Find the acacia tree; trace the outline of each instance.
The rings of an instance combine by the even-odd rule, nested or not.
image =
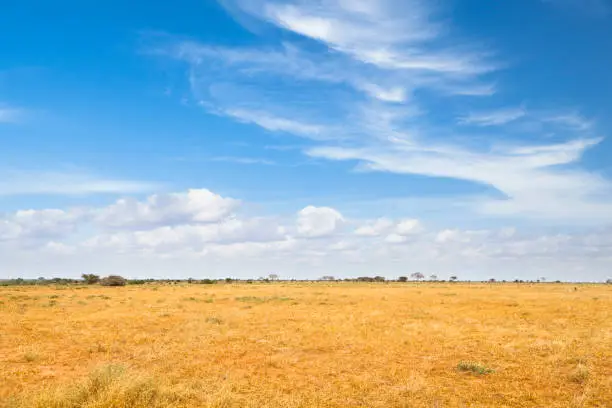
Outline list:
[[[94,284],[99,282],[100,281],[100,277],[98,275],[92,274],[82,274],[82,277],[86,284]]]
[[[458,280],[458,277],[453,275],[454,276],[452,276],[448,279],[452,282],[454,282]]]
[[[398,279],[399,282],[407,282],[408,278],[405,276],[400,276]]]
[[[419,281],[425,278],[425,277],[422,273],[418,272],[414,272],[416,273],[412,273],[411,276],[412,279],[415,280]]]
[[[437,281],[438,278],[437,275],[433,274],[431,275],[430,276],[430,280],[433,281]]]
[[[275,281],[279,279],[279,275],[275,274],[271,274],[270,273],[269,278],[271,281]]]

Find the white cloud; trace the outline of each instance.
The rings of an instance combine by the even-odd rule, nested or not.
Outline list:
[[[382,171],[404,174],[418,174],[436,177],[448,177],[469,180],[492,186],[507,196],[502,199],[488,199],[476,203],[475,210],[490,215],[553,219],[561,223],[592,222],[612,219],[612,187],[608,181],[595,174],[575,169],[566,169],[557,166],[576,162],[587,148],[596,145],[600,140],[577,140],[556,145],[547,145],[515,147],[499,147],[493,151],[480,152],[452,146],[440,145],[423,145],[413,142],[409,143],[399,140],[354,148],[338,147],[313,147],[306,152],[311,156],[333,160],[361,160],[361,170]]]
[[[0,169],[0,196],[33,195],[76,195],[99,194],[116,194],[146,192],[159,188],[159,184],[141,181],[115,179],[102,177],[77,170],[66,172],[43,172],[4,170]]]
[[[12,214],[0,220],[0,241],[11,242],[17,242],[21,245],[37,245],[49,239],[65,237],[75,232],[79,224],[87,220],[89,215],[87,210],[73,209],[69,211],[58,209],[45,209],[43,210],[19,210]]]
[[[594,122],[573,111],[540,111],[514,106],[476,109],[470,104],[445,103],[438,98],[460,98],[491,95],[497,92],[497,82],[490,76],[504,65],[494,52],[456,34],[443,8],[424,1],[376,0],[367,1],[319,0],[308,2],[288,0],[228,0],[232,8],[295,35],[282,37],[288,42],[260,49],[232,49],[175,40],[164,52],[188,62],[190,75],[205,79],[191,82],[194,95],[207,94],[208,109],[274,132],[284,132],[309,139],[303,153],[314,158],[356,163],[356,170],[427,176],[436,184],[438,178],[462,180],[485,186],[488,193],[471,199],[465,215],[492,218],[524,218],[567,225],[606,222],[612,221],[612,183],[600,174],[579,167],[584,151],[598,145],[602,139],[592,134]],[[232,82],[249,95],[238,92],[211,92],[211,83],[219,78]],[[355,235],[386,236],[398,232],[365,225],[356,228]],[[211,61],[222,62],[223,75],[210,71]],[[423,97],[423,93],[415,91],[434,91],[436,98]],[[268,80],[283,75],[283,86]],[[456,106],[469,113],[457,119]],[[528,121],[538,124],[523,135]],[[300,91],[308,93],[308,103],[302,103]],[[304,78],[313,82],[307,87],[301,86]],[[473,127],[488,127],[486,140],[482,130]]]
[[[574,112],[565,112],[550,114],[545,114],[541,119],[542,121],[551,123],[577,130],[582,131],[587,131],[593,127],[593,121],[587,119],[583,116],[577,112],[573,111]]]
[[[478,230],[425,228],[418,219],[401,218],[396,221],[388,220],[346,219],[334,208],[309,206],[299,212],[297,225],[289,218],[232,214],[204,223],[195,220],[202,206],[190,211],[186,192],[168,199],[168,208],[182,208],[177,212],[189,214],[179,224],[174,216],[167,217],[166,206],[152,205],[157,200],[145,200],[140,203],[162,215],[145,219],[156,221],[139,224],[129,222],[119,231],[107,231],[96,217],[111,207],[76,209],[20,210],[0,218],[0,254],[4,262],[0,278],[23,276],[80,276],[85,264],[90,272],[103,274],[118,273],[133,277],[257,277],[275,271],[286,277],[316,278],[330,272],[339,277],[379,274],[392,278],[413,271],[432,271],[444,278],[458,273],[463,279],[486,279],[492,277],[500,279],[536,279],[543,275],[553,279],[576,279],[601,280],[606,278],[612,258],[612,231],[598,228],[569,233],[534,233],[518,227]],[[355,225],[362,233],[340,227],[346,224]]]
[[[503,125],[521,118],[526,115],[526,111],[522,108],[509,108],[507,109],[502,109],[493,111],[481,112],[475,112],[471,113],[466,116],[459,118],[458,123],[463,125],[486,126],[496,126]]]
[[[355,229],[354,234],[360,236],[377,236],[390,229],[394,225],[393,221],[387,218],[379,218],[379,219],[366,223]]]
[[[313,238],[324,237],[335,233],[341,225],[344,219],[338,211],[329,207],[319,207],[309,206],[299,211],[297,222],[297,231],[302,236]]]
[[[395,229],[396,233],[401,236],[405,236],[414,234],[422,231],[422,226],[420,221],[416,219],[405,219],[400,221],[397,225]]]
[[[19,121],[23,116],[23,110],[15,108],[8,107],[0,105],[0,123],[14,123]]]
[[[223,111],[223,113],[245,123],[253,123],[265,129],[272,131],[287,132],[310,137],[316,137],[322,133],[324,127],[316,125],[304,123],[297,121],[275,116],[265,112],[257,111],[253,111],[242,109],[229,109]]]
[[[192,223],[214,223],[227,217],[239,204],[238,200],[223,197],[205,189],[192,189],[185,193],[163,194],[152,195],[144,202],[133,199],[120,199],[114,204],[101,211],[97,218],[98,222],[105,226],[119,228],[131,228],[143,226],[149,226]]]
[[[401,235],[397,234],[391,234],[385,237],[385,242],[392,244],[398,244],[406,242],[407,240],[406,236]]]
[[[167,44],[150,47],[154,54],[166,55],[186,61],[190,64],[191,84],[197,94],[206,93],[205,88],[210,85],[211,77],[226,77],[227,72],[216,72],[219,60],[232,72],[246,77],[263,76],[281,76],[347,85],[375,99],[386,102],[406,102],[414,90],[423,87],[451,94],[477,96],[491,95],[494,91],[491,85],[483,85],[472,80],[476,75],[495,70],[498,65],[491,62],[490,53],[472,45],[464,45],[454,48],[448,45],[452,39],[445,27],[435,22],[437,13],[430,4],[416,0],[370,0],[367,7],[358,7],[343,0],[316,0],[311,2],[252,0],[230,0],[222,2],[232,12],[240,11],[289,31],[322,43],[335,52],[318,54],[299,46],[298,42],[285,42],[275,48],[227,48],[176,39]]]

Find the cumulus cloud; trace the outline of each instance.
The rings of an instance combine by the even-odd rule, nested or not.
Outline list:
[[[385,219],[346,218],[335,208],[308,206],[297,212],[297,221],[294,217],[245,215],[235,201],[201,189],[178,193],[152,196],[142,200],[124,199],[137,204],[120,213],[116,203],[100,208],[22,210],[0,216],[0,254],[3,259],[2,277],[20,276],[79,276],[85,264],[94,273],[121,273],[127,276],[186,277],[210,276],[217,277],[234,276],[251,277],[281,270],[284,276],[316,278],[331,270],[336,276],[353,276],[375,272],[392,278],[404,274],[408,264],[411,269],[436,272],[442,277],[460,273],[462,278],[483,279],[490,277],[532,279],[542,276],[565,278],[604,279],[612,256],[612,230],[600,229],[570,233],[535,233],[514,227],[474,230],[455,228],[426,228],[422,221],[413,218]],[[101,221],[101,215],[120,214],[111,229]],[[587,271],[579,268],[589,265]]]
[[[59,209],[45,209],[41,210],[19,210],[11,214],[0,220],[0,241],[10,242],[17,242],[22,245],[30,245],[54,238],[62,238],[75,232],[79,224],[88,218],[88,211],[77,209],[67,211]]]
[[[192,189],[185,193],[157,194],[148,197],[144,202],[129,198],[120,200],[101,211],[97,218],[98,222],[105,226],[120,228],[131,228],[143,226],[149,226],[192,223],[213,223],[225,218],[239,205],[239,201],[231,198],[225,198],[205,189]]]
[[[206,189],[192,189],[185,193],[157,194],[150,196],[144,202],[129,198],[120,200],[101,211],[97,218],[98,222],[107,227],[126,228],[174,224],[197,223],[205,223],[216,222],[227,217],[238,205],[240,201],[229,198],[225,198]]]
[[[420,221],[416,219],[404,219],[399,221],[395,229],[396,233],[401,236],[405,236],[414,234],[418,233],[422,231],[422,226]]]
[[[298,233],[302,236],[313,238],[325,237],[334,233],[339,229],[344,220],[343,216],[335,209],[328,207],[320,207],[308,206],[298,212],[297,227]]]
[[[392,220],[387,218],[380,218],[373,221],[367,222],[355,229],[354,234],[360,236],[377,236],[390,229],[394,224]]]

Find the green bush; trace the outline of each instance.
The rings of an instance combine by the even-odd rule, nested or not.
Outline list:
[[[101,279],[100,281],[100,285],[105,286],[124,286],[127,284],[127,280],[124,278],[120,276],[116,275],[111,275],[109,276]]]

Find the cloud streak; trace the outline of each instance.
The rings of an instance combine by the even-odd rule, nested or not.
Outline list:
[[[24,115],[24,111],[21,109],[14,108],[0,105],[0,123],[17,123],[22,119]]]
[[[2,176],[0,183],[0,196],[47,195],[70,195],[111,194],[118,194],[148,192],[161,188],[159,184],[149,182],[108,178],[76,171],[70,172],[48,172],[4,170],[0,172]]]
[[[503,125],[512,122],[525,116],[527,112],[522,108],[508,108],[499,110],[483,112],[474,112],[459,118],[458,123],[462,125],[487,126],[492,126]]]

